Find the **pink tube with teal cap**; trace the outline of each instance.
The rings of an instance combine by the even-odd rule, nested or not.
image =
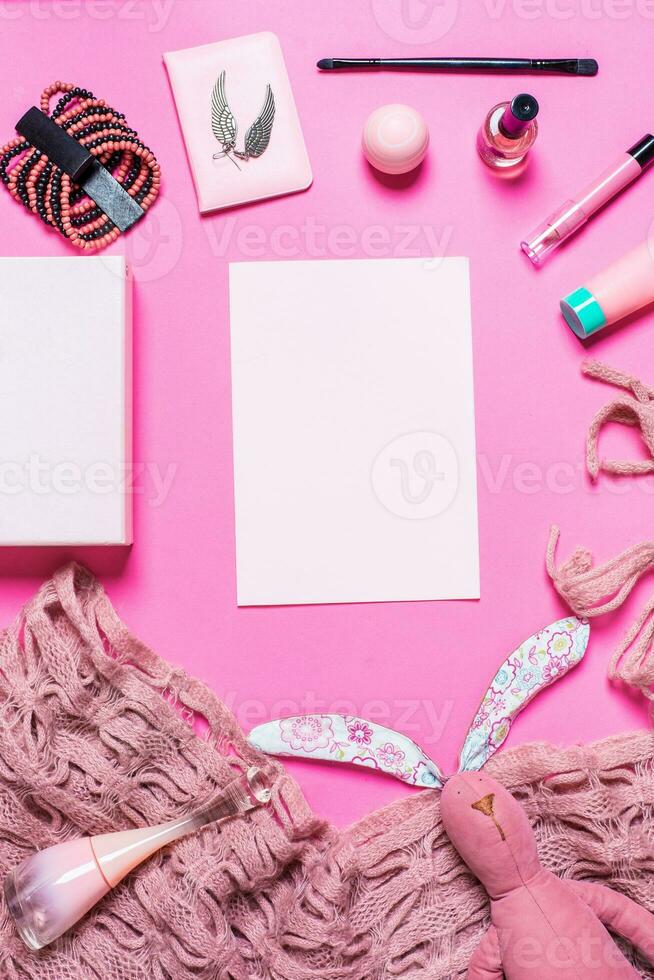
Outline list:
[[[560,307],[566,321],[575,334],[583,341],[605,328],[640,309],[654,301],[654,257],[651,243],[646,241],[624,255],[560,301]]]

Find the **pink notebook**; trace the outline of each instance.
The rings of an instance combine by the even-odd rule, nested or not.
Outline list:
[[[312,180],[312,173],[287,71],[278,38],[269,31],[164,54],[196,189],[200,213],[307,189]]]

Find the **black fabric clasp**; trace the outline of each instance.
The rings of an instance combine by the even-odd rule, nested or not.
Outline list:
[[[80,183],[84,174],[93,162],[93,156],[77,141],[38,108],[32,107],[23,116],[16,125],[17,132],[30,142],[35,148],[47,155],[50,161],[71,177],[75,182]]]
[[[144,211],[134,199],[96,159],[77,141],[38,108],[32,107],[17,123],[16,130],[39,151],[45,154],[52,163],[70,176],[72,180],[81,185],[86,193],[102,210],[121,232],[125,232],[144,215]]]

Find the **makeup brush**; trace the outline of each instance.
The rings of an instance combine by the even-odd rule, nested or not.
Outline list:
[[[492,72],[546,72],[573,75],[595,76],[598,71],[598,62],[594,59],[528,59],[506,58],[374,58],[370,59],[348,58],[322,58],[317,63],[317,67],[322,70],[355,69],[396,69],[434,71],[469,71]]]

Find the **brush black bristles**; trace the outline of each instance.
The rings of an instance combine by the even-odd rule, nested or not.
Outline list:
[[[598,62],[594,59],[533,59],[531,63],[532,70],[542,72],[560,73],[564,74],[586,76],[593,76],[597,74],[598,70]]]
[[[325,70],[331,70],[333,67],[333,59],[329,58],[322,58],[317,63],[317,68]]]
[[[598,74],[598,62],[594,59],[578,59],[578,65],[577,74],[581,75],[594,76]]]

